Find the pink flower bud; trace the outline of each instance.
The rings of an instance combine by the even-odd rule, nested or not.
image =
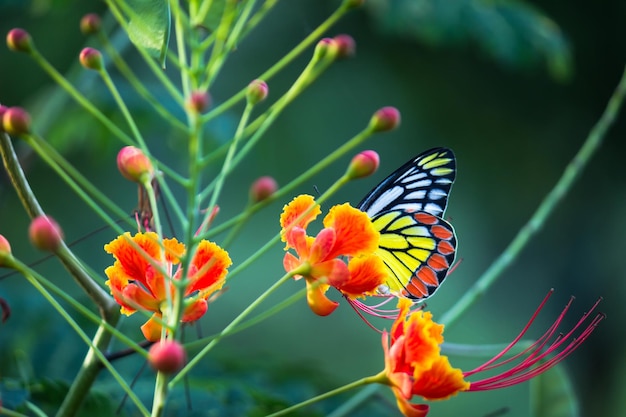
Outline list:
[[[349,35],[345,34],[341,34],[334,37],[334,39],[338,47],[338,57],[343,58],[348,58],[354,56],[355,54],[356,45],[354,39]]]
[[[314,56],[318,59],[328,58],[332,58],[336,56],[339,51],[337,42],[331,38],[322,38],[317,44],[314,51]]]
[[[2,235],[0,235],[0,267],[2,264],[2,257],[4,256],[11,255],[11,247],[7,239]]]
[[[17,52],[31,52],[33,47],[31,35],[23,29],[19,28],[14,28],[8,32],[7,37],[7,44],[10,49]]]
[[[250,189],[250,197],[253,202],[259,202],[265,200],[277,191],[278,185],[274,178],[268,176],[264,176],[257,179],[252,185]]]
[[[155,370],[168,374],[174,373],[182,369],[186,362],[186,353],[182,345],[177,341],[169,339],[162,340],[152,345],[148,353],[148,360],[150,364]]]
[[[261,101],[265,100],[268,94],[268,87],[266,83],[262,80],[256,79],[251,82],[248,86],[247,91],[247,99],[250,104],[255,104]]]
[[[154,171],[151,161],[141,150],[133,146],[126,146],[120,150],[117,156],[117,163],[120,173],[127,179],[134,182],[143,183],[150,180],[152,178]]]
[[[87,47],[80,52],[79,59],[82,66],[88,69],[95,70],[101,70],[103,67],[102,58],[102,54],[98,50],[93,48]]]
[[[400,123],[400,112],[394,107],[383,107],[376,112],[373,116],[370,121],[370,127],[373,132],[380,132],[389,131],[395,129]]]
[[[62,230],[56,221],[49,216],[43,215],[33,219],[30,224],[29,229],[29,237],[33,245],[40,250],[49,251],[55,251],[59,246],[63,239],[63,234]]]
[[[3,112],[2,117],[2,126],[3,130],[12,135],[18,136],[29,133],[31,121],[30,116],[25,110],[19,107],[10,107]]]
[[[100,30],[101,26],[101,20],[99,15],[92,13],[90,13],[83,16],[80,22],[80,29],[83,34],[87,35],[96,33]]]
[[[347,171],[346,174],[350,179],[356,179],[366,177],[372,175],[379,168],[379,156],[374,150],[367,150],[358,154],[352,159]]]
[[[197,91],[192,93],[189,99],[189,108],[193,110],[197,113],[201,113],[205,111],[209,107],[211,103],[211,99],[209,93]]]

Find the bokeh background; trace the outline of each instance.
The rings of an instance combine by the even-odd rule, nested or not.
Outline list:
[[[246,204],[249,184],[260,175],[272,175],[283,185],[358,132],[376,109],[390,104],[402,110],[401,129],[374,137],[361,149],[375,149],[382,158],[377,176],[349,184],[331,203],[358,202],[369,189],[411,156],[438,145],[453,148],[458,159],[458,175],[446,214],[457,230],[461,263],[427,307],[439,318],[464,294],[513,238],[558,179],[601,114],[624,69],[626,50],[626,6],[620,1],[575,3],[554,1],[509,2],[487,5],[477,1],[371,1],[335,26],[329,34],[350,33],[357,42],[356,57],[336,64],[290,106],[256,149],[228,181],[218,221],[228,219]],[[567,359],[565,366],[585,416],[618,416],[626,406],[626,345],[624,237],[626,233],[625,117],[621,114],[574,188],[566,195],[543,228],[493,287],[445,334],[448,341],[476,344],[510,342],[551,287],[557,290],[529,335],[538,337],[572,295],[577,298],[566,320],[571,325],[601,295],[607,318],[590,339]],[[346,304],[329,318],[314,317],[303,300],[278,316],[222,342],[205,367],[207,373],[229,362],[236,381],[235,363],[248,370],[242,378],[260,378],[248,364],[286,369],[288,373],[312,372],[324,376],[331,387],[377,372],[383,367],[379,336],[366,327]],[[121,145],[63,94],[32,61],[1,46],[0,51],[0,103],[26,107],[33,115],[36,128],[113,200],[131,212],[136,205],[136,190],[117,173],[114,156]],[[17,276],[0,279],[0,295],[10,303],[14,316],[0,327],[0,376],[15,378],[24,374],[71,381],[86,349],[41,297]],[[0,1],[0,33],[22,26],[31,33],[38,47],[62,73],[66,73],[95,102],[123,124],[101,82],[76,64],[78,53],[88,41],[80,33],[77,22],[85,12],[104,12],[103,3],[72,0]],[[338,0],[282,1],[263,24],[240,45],[210,94],[220,103],[279,59],[335,9]],[[61,223],[70,242],[102,226],[102,222],[34,155],[17,143],[32,185],[46,211]],[[277,247],[235,279],[204,320],[204,334],[218,330],[282,274],[282,249]],[[529,416],[529,384],[495,392],[462,394],[452,400],[432,405],[432,415]],[[130,92],[122,79],[117,80],[155,153],[184,170],[185,142]],[[28,220],[6,178],[0,177],[0,230],[11,242],[14,254],[27,262],[43,257],[29,246],[26,236]],[[235,263],[242,261],[278,231],[278,216],[285,199],[257,214],[230,251]],[[77,244],[76,252],[100,272],[112,261],[101,247],[115,236],[106,229]],[[286,90],[309,58],[307,53],[269,82],[271,99]],[[346,169],[348,155],[297,191],[309,193],[325,189]],[[231,112],[209,126],[211,140],[217,145],[231,136],[239,113]],[[80,298],[70,279],[53,259],[36,268]],[[123,38],[116,38],[136,70],[144,68]],[[390,409],[362,408],[361,415],[398,415],[391,402]],[[287,285],[273,303],[301,288],[301,282]],[[147,72],[146,83],[158,97],[167,97]],[[122,324],[132,334],[141,318],[130,318]],[[130,360],[127,365],[132,372],[140,366]],[[388,401],[388,389],[379,390]],[[166,73],[176,76],[171,66]]]

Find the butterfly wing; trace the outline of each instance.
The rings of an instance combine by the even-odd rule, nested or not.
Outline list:
[[[449,194],[456,175],[456,161],[453,152],[446,148],[434,148],[424,152],[410,160],[378,184],[358,205],[359,209],[366,212],[381,235],[379,247],[377,252],[389,270],[389,277],[385,285],[378,290],[382,293],[402,296],[418,301],[429,298],[443,282],[454,260],[456,249],[456,238],[453,227],[440,217],[445,211]]]
[[[399,209],[381,213],[375,216],[372,221],[375,227],[380,233],[380,243],[376,254],[382,259],[389,271],[389,276],[384,287],[379,289],[380,292],[406,297],[416,301],[420,301],[431,296],[441,284],[454,260],[456,249],[456,237],[452,226],[440,217],[424,212],[409,212],[405,210]]]
[[[409,211],[421,211],[442,217],[447,204],[447,199],[456,176],[456,161],[452,150],[445,148],[434,148],[424,152],[410,160],[386,178],[379,184],[359,203],[358,208],[366,213],[372,219],[376,214],[391,210],[403,209]]]

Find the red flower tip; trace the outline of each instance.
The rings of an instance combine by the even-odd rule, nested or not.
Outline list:
[[[352,159],[347,171],[346,174],[350,179],[357,179],[366,177],[372,175],[379,168],[379,156],[374,150],[367,150],[358,154]]]
[[[2,235],[0,235],[0,266],[8,266],[5,260],[11,257],[11,247],[7,239]]]
[[[265,100],[269,92],[268,87],[265,81],[259,79],[255,79],[248,85],[247,92],[247,99],[250,104],[256,104],[261,101]]]
[[[101,19],[96,13],[90,13],[85,15],[81,18],[80,25],[80,29],[83,34],[87,35],[96,33],[100,30],[101,26]]]
[[[4,108],[5,109],[2,115],[2,126],[3,130],[11,135],[17,136],[30,133],[30,129],[31,119],[29,113],[19,107]]]
[[[29,237],[33,245],[40,250],[49,251],[55,251],[59,246],[63,239],[63,231],[55,220],[49,216],[43,215],[35,218],[31,221],[29,228]]]
[[[182,345],[177,340],[165,339],[167,340],[162,340],[152,345],[148,353],[148,360],[153,369],[166,374],[172,374],[182,369],[186,362],[186,353]]]
[[[211,103],[211,97],[207,92],[197,91],[192,93],[189,99],[189,108],[197,113],[201,113],[205,111],[209,107]]]
[[[80,52],[79,59],[82,66],[88,69],[95,70],[101,70],[103,67],[102,58],[102,54],[98,50],[93,48],[87,47]]]
[[[276,192],[278,188],[278,184],[274,178],[269,176],[264,176],[257,179],[252,185],[250,189],[250,197],[253,202],[259,202],[264,200],[268,198]]]
[[[341,34],[334,37],[335,42],[337,43],[338,49],[338,56],[341,58],[347,58],[351,57],[355,55],[356,45],[355,40],[349,35],[345,34]]]
[[[394,107],[384,107],[375,112],[370,122],[370,127],[373,132],[383,132],[392,130],[396,128],[400,123],[401,116],[399,111]]]
[[[120,173],[126,178],[131,181],[141,183],[147,182],[152,178],[154,171],[151,161],[141,150],[133,146],[126,146],[120,150],[117,156],[117,163]]]
[[[17,52],[31,52],[33,48],[32,39],[29,33],[23,29],[19,28],[14,28],[8,32],[7,37],[7,44],[10,49]]]

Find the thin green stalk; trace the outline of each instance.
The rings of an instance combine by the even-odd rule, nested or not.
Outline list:
[[[341,387],[335,389],[292,406],[271,414],[265,417],[276,417],[285,415],[291,413],[304,407],[312,404],[343,393],[353,389],[373,384],[379,383],[382,375],[376,375],[363,378],[352,382]]]
[[[302,52],[312,44],[320,39],[324,33],[330,29],[350,8],[346,6],[345,1],[336,11],[323,22],[312,32],[295,47],[275,64],[256,78],[267,82],[271,78],[299,56]],[[245,98],[247,87],[241,90],[226,101],[202,117],[204,123],[208,122],[229,109]]]
[[[172,11],[175,29],[175,35],[177,47],[178,59],[180,66],[180,72],[182,89],[184,98],[188,99],[191,94],[191,87],[189,73],[189,68],[187,58],[185,39],[185,31],[190,25],[184,25],[183,20],[183,10],[181,9],[178,1],[171,1],[169,2],[172,7]]]
[[[626,93],[626,68],[620,80],[603,113],[597,123],[593,126],[581,148],[568,165],[560,178],[552,189],[546,196],[532,216],[502,253],[489,267],[468,291],[464,295],[442,318],[442,322],[449,326],[457,321],[471,305],[475,303],[516,259],[532,237],[541,230],[545,222],[572,187],[575,182],[580,176],[583,170],[600,146],[610,126],[615,122]]]
[[[263,302],[283,284],[293,277],[296,272],[291,272],[286,274],[277,281],[269,288],[248,306],[220,332],[221,333],[206,346],[192,359],[185,366],[168,384],[170,387],[174,387],[190,370],[212,350],[223,337],[229,333],[242,321]]]
[[[103,124],[112,134],[120,139],[124,143],[129,145],[133,144],[132,139],[120,129],[99,110],[62,75],[33,47],[30,55],[55,82],[63,89],[79,104],[89,113]]]
[[[3,408],[0,404],[0,415],[11,417],[29,417],[28,415],[13,411],[4,407]],[[36,414],[38,417],[42,415],[41,414]]]

